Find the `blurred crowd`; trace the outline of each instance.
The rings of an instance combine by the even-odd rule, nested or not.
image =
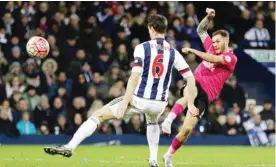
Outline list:
[[[135,46],[149,39],[146,23],[146,19],[149,14],[159,13],[164,15],[168,18],[169,24],[166,38],[175,48],[190,47],[202,50],[202,46],[196,31],[198,23],[205,15],[205,7],[215,7],[217,15],[215,21],[208,26],[210,33],[219,28],[225,28],[231,33],[231,48],[248,47],[268,49],[275,47],[275,2],[220,2],[216,4],[205,2],[107,2],[21,2],[0,2],[0,14],[1,18],[0,25],[0,100],[1,104],[0,121],[0,133],[5,133],[11,136],[34,134],[73,134],[85,119],[95,111],[114,98],[124,95],[127,81],[130,71],[130,64],[133,59],[132,54]],[[245,134],[243,123],[250,120],[255,126],[260,126],[268,134],[274,133],[274,110],[271,101],[265,101],[263,111],[255,113],[255,104],[251,104],[246,108],[246,93],[238,84],[236,79],[233,75],[225,85],[220,98],[210,105],[195,133],[202,132],[213,134],[221,134],[232,135]],[[116,120],[103,123],[98,128],[98,133],[108,134],[113,133],[119,134],[126,133],[145,133],[145,119],[143,115],[135,115],[132,119],[120,121]],[[26,54],[25,45],[28,39],[35,35],[45,37],[49,42],[51,49],[48,57],[42,60],[36,60],[31,58]],[[176,100],[179,96],[179,89],[185,84],[180,75],[174,71],[169,97],[169,104],[165,112],[161,117],[160,122],[162,121]],[[193,54],[183,55],[193,71],[200,61]],[[182,115],[175,123],[173,129],[175,134],[180,127],[179,123],[184,120]],[[229,13],[230,8],[234,12]],[[219,3],[220,7],[216,8]]]

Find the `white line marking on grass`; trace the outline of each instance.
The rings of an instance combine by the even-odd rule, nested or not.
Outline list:
[[[275,164],[267,163],[241,164],[219,164],[208,162],[195,162],[175,161],[174,164],[178,166],[180,165],[183,166],[183,165],[188,166],[204,166],[213,167],[211,166],[220,167],[275,167]],[[147,160],[136,160],[132,161],[120,160],[91,160],[87,159],[87,163],[93,162],[94,163],[116,164],[128,164],[132,166],[136,166],[139,164],[146,164],[148,163]],[[7,161],[15,161],[19,162],[30,161],[44,161],[44,159],[42,158],[28,159],[30,158],[22,159],[4,158],[0,159],[0,160]],[[160,161],[158,163],[160,164],[164,162]]]

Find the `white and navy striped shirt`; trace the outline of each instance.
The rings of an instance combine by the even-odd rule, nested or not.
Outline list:
[[[193,75],[188,65],[180,53],[175,49],[166,41],[163,39],[153,39],[155,40],[148,41],[141,44],[137,45],[134,51],[134,62],[132,65],[132,72],[141,72],[141,77],[139,82],[134,93],[137,96],[143,98],[162,101],[166,101],[168,96],[172,73],[172,67],[176,68],[184,78],[186,78]]]

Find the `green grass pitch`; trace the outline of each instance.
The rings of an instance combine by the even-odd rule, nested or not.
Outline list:
[[[65,158],[58,155],[54,156],[48,155],[44,153],[42,145],[38,146],[20,146],[16,145],[10,146],[2,146],[0,148],[0,167],[147,167],[148,150],[148,146],[88,146],[90,145],[81,146],[76,150],[71,158]],[[173,158],[174,163],[174,167],[275,167],[274,155],[274,148],[268,148],[238,147],[233,146],[225,147],[216,147],[210,146],[206,147],[196,146],[184,146],[177,152]],[[162,160],[162,156],[169,146],[163,146],[159,148],[159,156],[158,158],[160,167],[164,166]]]

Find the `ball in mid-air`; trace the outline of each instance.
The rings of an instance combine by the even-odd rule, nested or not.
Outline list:
[[[32,36],[28,41],[26,45],[26,50],[29,56],[40,59],[44,58],[48,55],[50,48],[48,41],[45,38],[37,36]]]

